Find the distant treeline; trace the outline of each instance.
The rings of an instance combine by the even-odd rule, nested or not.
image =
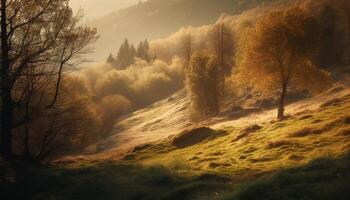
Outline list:
[[[135,63],[135,58],[141,59],[149,63],[150,62],[156,59],[156,55],[151,56],[149,43],[147,39],[145,41],[141,41],[137,47],[135,49],[134,45],[129,43],[128,39],[125,39],[123,43],[120,47],[118,53],[116,57],[114,57],[112,53],[108,56],[107,61],[107,63],[111,64],[114,67],[118,69],[124,69],[131,65]]]

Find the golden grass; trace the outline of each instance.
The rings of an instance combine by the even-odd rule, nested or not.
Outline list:
[[[226,135],[185,148],[177,148],[166,142],[151,146],[132,155],[132,160],[145,165],[160,165],[176,170],[181,173],[187,174],[218,173],[241,178],[264,174],[278,169],[299,166],[307,163],[315,158],[327,156],[332,157],[342,155],[350,150],[350,126],[348,113],[350,113],[350,96],[335,104],[322,105],[321,109],[314,111],[310,111],[306,114],[300,113],[290,117],[286,120],[281,122],[265,122],[259,125],[260,129],[255,129],[242,137],[242,133],[250,127],[225,127]]]

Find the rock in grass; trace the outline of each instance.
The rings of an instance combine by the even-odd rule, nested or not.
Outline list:
[[[209,139],[213,139],[226,134],[222,131],[217,131],[207,127],[199,127],[201,128],[197,128],[190,130],[186,130],[182,132],[176,136],[172,139],[171,144],[179,148],[185,148],[202,142]]]

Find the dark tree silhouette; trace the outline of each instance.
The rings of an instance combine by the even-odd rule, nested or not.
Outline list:
[[[96,30],[78,25],[80,16],[75,17],[68,6],[68,0],[1,0],[1,67],[0,71],[1,115],[1,152],[4,156],[8,157],[12,155],[12,133],[14,128],[24,125],[28,119],[28,116],[23,119],[15,119],[15,109],[19,109],[31,96],[34,91],[33,86],[44,88],[50,86],[55,85],[49,101],[46,107],[49,109],[54,107],[58,99],[61,82],[67,66],[71,68],[85,61],[81,56],[90,52],[88,46],[92,41],[96,39]],[[28,76],[37,77],[31,81],[23,82],[23,78]]]

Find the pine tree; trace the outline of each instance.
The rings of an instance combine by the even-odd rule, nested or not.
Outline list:
[[[149,51],[150,47],[148,42],[147,39],[143,42],[140,42],[137,49],[137,53],[136,55],[137,57],[146,61],[149,62],[151,61],[151,57]]]
[[[119,51],[117,57],[117,65],[120,69],[124,69],[128,67],[129,66],[134,63],[134,58],[136,55],[136,51],[133,45],[129,43],[128,39],[125,39],[124,42],[119,49]]]
[[[113,66],[116,66],[117,64],[117,62],[112,53],[110,53],[107,59],[107,63],[108,63]]]

